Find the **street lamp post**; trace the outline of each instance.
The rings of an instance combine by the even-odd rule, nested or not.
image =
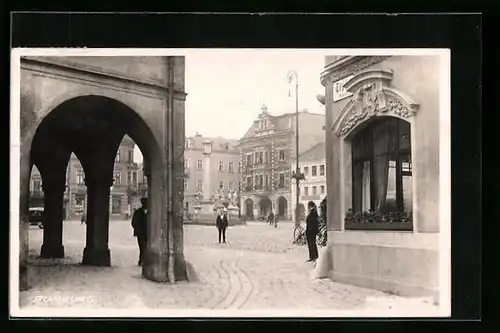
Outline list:
[[[296,147],[296,170],[292,173],[292,177],[296,182],[296,196],[295,219],[295,225],[298,226],[300,225],[300,210],[299,206],[300,188],[300,180],[304,179],[304,175],[300,173],[299,164],[299,119],[298,96],[298,91],[299,84],[297,71],[291,70],[287,73],[288,82],[290,83],[295,79],[295,85],[296,119],[296,127],[295,131]]]

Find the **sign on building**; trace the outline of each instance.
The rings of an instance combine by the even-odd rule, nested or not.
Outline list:
[[[337,81],[333,84],[333,90],[334,88],[333,95],[333,101],[335,102],[340,100],[351,96],[353,94],[346,90],[344,86],[346,82],[347,82],[354,76],[352,75]]]

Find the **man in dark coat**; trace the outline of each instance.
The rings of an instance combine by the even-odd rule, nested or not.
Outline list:
[[[218,230],[219,238],[219,245],[221,242],[221,237],[224,244],[225,242],[226,244],[225,235],[228,224],[228,220],[227,217],[226,210],[222,211],[221,211],[216,220],[216,225]]]
[[[274,223],[275,217],[273,212],[271,211],[268,217],[268,221],[270,225],[270,226]]]
[[[147,243],[147,198],[141,198],[141,207],[135,210],[132,219],[132,226],[134,230],[134,235],[137,239],[139,248],[139,258],[138,265],[142,265],[144,261],[144,257]]]
[[[316,205],[313,201],[309,201],[308,204],[309,213],[306,219],[306,236],[308,245],[309,253],[309,258],[308,262],[317,260],[319,256],[316,241],[316,237],[319,231],[319,225],[317,209]]]

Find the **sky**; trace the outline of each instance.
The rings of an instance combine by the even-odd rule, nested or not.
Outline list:
[[[187,94],[185,105],[186,136],[191,136],[197,133],[209,137],[221,136],[230,139],[241,139],[261,111],[261,107],[264,103],[272,115],[295,112],[295,83],[288,84],[287,74],[289,70],[296,70],[299,80],[299,110],[306,109],[310,112],[324,113],[324,106],[320,104],[316,98],[317,94],[324,94],[324,88],[320,82],[320,75],[324,67],[324,55],[316,51],[298,50],[285,51],[275,50],[197,50],[186,53],[185,64],[185,90]],[[137,146],[133,158],[138,162],[142,162],[142,156]]]

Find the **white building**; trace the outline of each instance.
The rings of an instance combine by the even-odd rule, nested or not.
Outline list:
[[[299,205],[302,219],[305,218],[307,203],[312,200],[319,207],[320,202],[326,197],[326,158],[325,143],[323,142],[317,144],[306,151],[299,155],[299,164],[300,172],[304,174],[305,179],[300,182],[299,195]],[[293,207],[295,207],[296,201],[296,191],[295,180],[292,180],[292,193]],[[291,169],[294,170],[296,165],[295,159],[292,163]]]

